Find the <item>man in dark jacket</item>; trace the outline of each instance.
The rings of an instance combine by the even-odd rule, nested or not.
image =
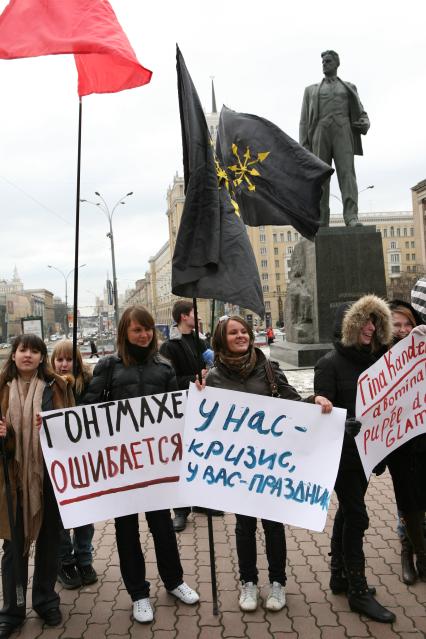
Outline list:
[[[195,324],[193,302],[186,300],[179,300],[173,305],[172,316],[176,324],[169,340],[163,343],[159,352],[171,362],[175,370],[179,389],[184,390],[188,389],[191,382],[195,382],[196,375],[206,367],[203,357],[203,353],[208,350],[204,340],[199,339],[199,347],[194,333]],[[191,511],[190,507],[174,509],[175,515],[173,523],[174,530],[178,532],[185,529],[187,518]],[[204,512],[205,509],[196,509]]]

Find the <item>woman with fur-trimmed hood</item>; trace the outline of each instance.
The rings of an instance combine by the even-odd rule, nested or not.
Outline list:
[[[331,544],[331,570],[330,587],[334,594],[346,592],[351,610],[358,612],[380,622],[392,623],[396,616],[376,601],[374,589],[368,588],[365,576],[365,558],[363,550],[363,538],[369,522],[364,498],[368,485],[354,438],[358,434],[361,424],[355,418],[357,383],[360,374],[377,361],[387,350],[392,341],[392,323],[390,309],[384,300],[372,294],[362,297],[351,305],[343,305],[337,311],[334,334],[334,350],[322,357],[316,365],[314,383],[315,393],[325,396],[336,406],[348,410],[342,453],[335,488],[339,504],[334,523]]]

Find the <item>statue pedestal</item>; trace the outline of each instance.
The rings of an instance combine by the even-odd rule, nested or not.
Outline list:
[[[320,357],[332,348],[333,327],[336,309],[345,302],[353,302],[363,295],[373,293],[381,297],[386,297],[386,283],[381,235],[374,226],[362,226],[358,227],[329,227],[320,229],[313,243],[303,239],[296,245],[292,256],[290,277],[287,292],[284,314],[287,342],[271,345],[271,355],[297,366],[313,366]]]

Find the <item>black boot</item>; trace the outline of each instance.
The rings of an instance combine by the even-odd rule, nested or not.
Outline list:
[[[416,562],[418,577],[420,581],[425,582],[426,582],[426,553],[424,552],[420,552],[416,554]]]
[[[402,513],[401,520],[405,526],[408,539],[413,550],[416,556],[416,561],[418,577],[421,581],[426,581],[426,544],[423,532],[424,511],[417,511],[416,512]]]
[[[348,581],[346,576],[342,552],[338,544],[336,544],[332,539],[331,544],[331,552],[329,553],[330,559],[330,580],[329,585],[330,589],[334,595],[342,594],[346,594],[348,590]],[[375,595],[376,593],[376,588],[367,586],[370,594]]]
[[[393,623],[396,619],[395,615],[380,604],[369,590],[367,584],[365,576],[365,570],[364,561],[356,563],[346,563],[346,572],[348,580],[348,600],[351,610],[358,613],[366,616],[375,621],[383,623]]]
[[[414,584],[416,581],[418,576],[414,565],[413,556],[413,549],[408,537],[404,535],[401,540],[401,557],[402,579],[405,584],[410,585]]]

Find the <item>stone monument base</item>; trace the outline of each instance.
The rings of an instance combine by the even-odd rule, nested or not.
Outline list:
[[[317,344],[303,344],[288,342],[281,342],[276,344],[274,343],[270,345],[270,351],[271,359],[277,359],[296,367],[314,367],[317,361],[328,352],[333,349],[333,344],[329,343]]]

